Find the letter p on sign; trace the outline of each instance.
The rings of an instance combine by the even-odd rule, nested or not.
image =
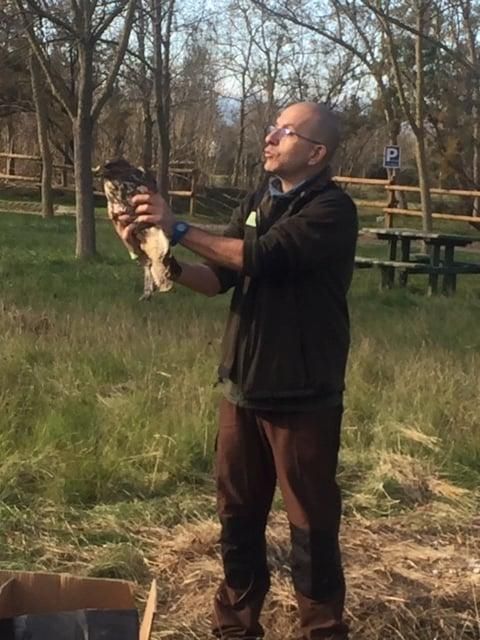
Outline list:
[[[400,147],[395,145],[389,145],[385,146],[384,153],[384,162],[383,164],[384,168],[396,169],[400,169],[400,162],[401,156]]]

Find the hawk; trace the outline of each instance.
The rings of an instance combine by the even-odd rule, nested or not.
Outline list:
[[[137,259],[144,269],[144,293],[141,299],[149,299],[155,291],[165,292],[170,290],[173,284],[172,280],[175,270],[176,262],[171,254],[169,240],[163,231],[157,227],[140,223],[135,232],[132,258]],[[129,215],[135,218],[135,212],[132,202],[132,197],[138,193],[157,192],[156,182],[152,174],[140,167],[136,167],[125,159],[121,158],[107,161],[100,170],[100,174],[103,180],[103,186],[107,201],[107,209],[109,218],[116,223],[120,215]]]

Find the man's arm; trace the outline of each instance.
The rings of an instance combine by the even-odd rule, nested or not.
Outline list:
[[[226,267],[238,272],[243,269],[243,240],[211,234],[195,227],[190,227],[188,231],[180,242],[180,244],[200,256],[220,266]]]
[[[175,278],[175,282],[180,284],[194,291],[210,297],[214,296],[221,292],[221,284],[216,274],[208,265],[202,264],[191,264],[179,262],[181,270],[180,274]]]
[[[357,231],[356,210],[352,201],[336,191],[326,197],[319,203],[306,207],[296,215],[281,220],[259,238],[253,236],[245,240],[237,238],[216,236],[192,226],[181,240],[181,244],[220,267],[226,267],[232,271],[241,272],[252,277],[281,277],[285,274],[312,270],[341,255],[343,251],[349,251],[355,241]],[[126,233],[134,233],[136,223],[144,222],[162,227],[167,236],[171,236],[175,218],[168,205],[158,194],[143,194],[134,197],[133,201],[138,215],[133,224],[128,226]]]

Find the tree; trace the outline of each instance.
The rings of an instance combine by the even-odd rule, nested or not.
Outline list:
[[[111,95],[117,75],[127,47],[133,20],[136,0],[115,0],[108,5],[94,0],[73,0],[68,6],[59,0],[15,0],[31,47],[48,82],[54,95],[70,118],[74,145],[74,161],[77,219],[76,256],[80,258],[93,257],[96,251],[92,163],[92,156],[94,127],[105,104]],[[114,20],[125,13],[123,25],[109,73],[104,78],[100,78],[94,63],[105,32],[113,29]],[[60,40],[68,44],[67,49],[75,51],[76,82],[70,87],[59,73],[52,54],[52,42]],[[45,34],[39,26],[42,21]]]
[[[406,68],[401,69],[401,58],[397,41],[392,28],[392,22],[379,15],[379,20],[387,40],[387,47],[400,102],[405,116],[415,137],[416,143],[416,156],[420,190],[423,226],[425,231],[432,231],[432,209],[430,191],[430,179],[426,151],[426,137],[425,82],[424,51],[425,41],[423,35],[430,20],[430,13],[432,6],[431,0],[413,0],[413,17],[416,26],[414,79],[408,78],[408,72]],[[409,82],[413,87],[414,106],[410,103],[407,88]]]
[[[238,91],[238,130],[233,168],[232,180],[233,186],[238,186],[244,162],[244,153],[248,113],[252,106],[252,99],[259,90],[258,81],[258,75],[254,69],[253,58],[255,43],[259,35],[260,25],[252,23],[249,8],[240,2],[235,2],[229,6],[225,48],[226,53],[223,65],[226,73],[239,84]]]
[[[173,23],[176,0],[151,0],[152,5],[153,33],[154,79],[154,108],[156,119],[157,140],[158,144],[157,153],[157,182],[160,191],[164,197],[168,197],[170,153],[171,149],[170,136],[170,124],[172,95],[171,76],[171,52]]]
[[[143,128],[142,162],[144,169],[150,169],[152,165],[153,155],[153,120],[151,110],[151,104],[153,83],[152,78],[152,68],[147,59],[145,38],[145,34],[147,30],[148,16],[143,0],[139,0],[138,5],[138,19],[136,24],[135,33],[137,39],[139,60],[137,81],[139,86],[141,97],[141,104]]]
[[[188,30],[183,45],[183,58],[178,68],[174,70],[172,98],[172,108],[174,115],[172,119],[172,146],[176,160],[191,160],[205,172],[213,170],[217,142],[220,136],[219,125],[220,117],[218,105],[218,97],[216,89],[218,74],[222,71],[214,55],[215,35],[213,28],[208,28],[203,20],[203,24]]]
[[[480,72],[480,58],[478,38],[478,34],[480,19],[477,5],[476,13],[472,5],[472,0],[459,0],[459,4],[461,11],[463,27],[466,35],[467,43],[468,59],[473,68],[470,72],[471,92],[471,114],[473,122],[472,131],[472,145],[473,149],[472,160],[472,178],[475,189],[480,189]],[[476,216],[480,216],[480,198],[474,198],[472,215]]]
[[[29,76],[28,59],[29,44],[22,32],[22,27],[15,13],[15,9],[11,0],[3,0],[0,10],[0,60],[1,64],[0,85],[0,118],[8,117],[18,113],[30,112],[33,108]]]
[[[417,43],[428,44],[445,54],[461,68],[469,73],[471,81],[471,91],[473,130],[472,178],[474,187],[479,188],[480,172],[480,69],[478,49],[478,28],[479,20],[478,9],[471,0],[457,0],[453,2],[430,2],[426,12],[430,11],[438,16],[451,14],[450,31],[455,31],[455,26],[459,17],[466,37],[466,47],[456,39],[453,43],[446,38],[444,32],[432,34],[430,27],[432,21],[428,19],[419,19],[418,10],[421,3],[416,3],[417,13],[417,19],[414,24],[403,19],[402,15],[395,14],[388,10],[388,5],[384,6],[380,3],[374,3],[369,0],[362,0],[363,4],[367,7],[386,25],[394,26],[401,30],[415,35]],[[473,215],[479,215],[480,200],[476,198],[473,208]],[[440,146],[442,153],[448,152],[448,148]]]
[[[41,188],[42,212],[43,217],[52,217],[54,213],[53,204],[52,177],[52,157],[49,140],[48,131],[48,110],[47,93],[45,90],[44,78],[38,60],[32,50],[30,52],[29,59],[31,76],[32,90],[32,94],[34,102],[37,125],[37,132],[38,140],[42,162]]]

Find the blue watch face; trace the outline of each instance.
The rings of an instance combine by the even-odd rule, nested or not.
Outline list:
[[[178,224],[177,222],[176,228],[179,232],[183,232],[187,230],[188,226],[187,224],[183,222],[179,222]]]

